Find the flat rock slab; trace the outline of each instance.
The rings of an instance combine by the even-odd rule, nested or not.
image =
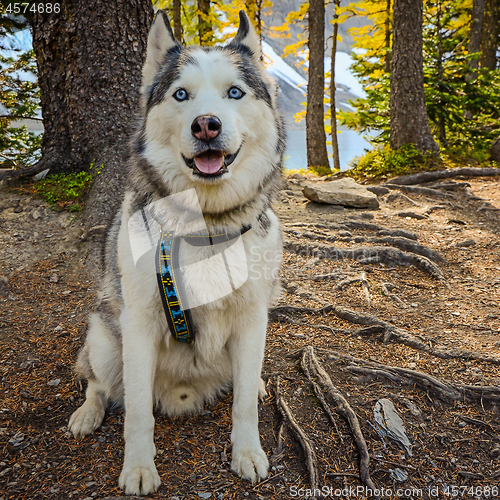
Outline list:
[[[308,183],[304,188],[303,193],[305,197],[314,202],[358,208],[366,208],[375,209],[379,207],[379,203],[376,195],[363,186],[358,184],[351,178],[346,178],[335,181],[327,182]]]

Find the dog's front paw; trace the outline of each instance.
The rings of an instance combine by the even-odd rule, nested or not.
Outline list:
[[[268,474],[268,460],[263,450],[259,447],[250,449],[239,450],[233,448],[233,457],[231,466],[232,470],[242,478],[247,479],[254,483],[266,478]]]
[[[83,437],[94,432],[101,424],[103,420],[105,412],[104,407],[100,404],[91,400],[87,400],[83,405],[74,412],[70,418],[68,425],[69,430],[72,432],[75,438]]]
[[[155,492],[161,484],[160,478],[153,462],[149,463],[129,466],[125,464],[119,478],[119,487],[124,490],[127,495],[146,495]]]

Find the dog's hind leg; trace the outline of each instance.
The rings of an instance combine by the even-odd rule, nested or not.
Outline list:
[[[80,352],[76,366],[77,373],[88,380],[85,403],[72,414],[68,426],[72,433],[77,438],[90,434],[100,426],[103,420],[108,401],[110,396],[119,401],[122,397],[121,348],[119,341],[112,333],[99,314],[93,314],[90,319],[90,326],[84,347]]]
[[[95,431],[102,423],[106,409],[107,397],[97,381],[89,380],[86,395],[86,402],[72,414],[68,426],[75,438],[83,437]]]

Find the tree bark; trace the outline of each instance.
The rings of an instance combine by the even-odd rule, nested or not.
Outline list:
[[[481,50],[481,44],[485,4],[485,0],[473,0],[473,5],[471,15],[471,23],[469,35],[468,51],[470,54],[475,53],[479,53]],[[479,56],[469,61],[470,68],[477,70],[479,66]]]
[[[182,43],[183,33],[181,17],[181,0],[172,0],[172,12],[174,32],[175,38]]]
[[[384,69],[386,73],[390,73],[391,65],[391,6],[392,0],[386,0],[386,9],[385,32],[385,45],[386,51],[384,65]]]
[[[309,0],[308,25],[309,37],[308,41],[309,55],[309,63],[306,120],[306,139],[308,167],[325,171],[330,171],[326,146],[326,136],[324,128],[324,54],[325,9],[324,0]]]
[[[481,67],[491,70],[496,69],[497,63],[497,57],[496,55],[499,43],[500,23],[500,0],[486,0],[484,13],[481,46],[481,52],[480,63]]]
[[[52,173],[88,170],[92,163],[104,167],[96,178],[88,199],[85,217],[86,228],[106,225],[120,201],[128,149],[128,139],[139,104],[141,69],[146,53],[148,31],[153,19],[153,9],[149,0],[62,0],[58,14],[40,10],[32,17],[33,45],[37,60],[44,131],[42,147],[42,160]],[[43,2],[47,6],[52,2]]]
[[[423,6],[423,0],[394,0],[393,15],[393,45],[391,67],[390,114],[390,144],[393,149],[397,149],[406,144],[414,144],[417,149],[428,152],[438,153],[439,149],[430,132],[424,91],[422,26]]]
[[[339,15],[337,10],[340,6],[341,0],[334,0],[334,18],[332,42],[331,63],[330,95],[331,132],[333,159],[334,169],[340,170],[340,163],[338,141],[336,114],[336,86],[335,67],[337,46],[338,30],[338,25]]]

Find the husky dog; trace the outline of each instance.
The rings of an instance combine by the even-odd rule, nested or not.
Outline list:
[[[97,310],[91,315],[88,335],[77,361],[77,373],[88,380],[86,402],[70,416],[69,428],[77,439],[91,433],[101,425],[109,399],[125,406],[125,457],[118,485],[128,494],[147,494],[158,489],[161,481],[154,465],[155,450],[153,409],[155,405],[171,417],[197,411],[228,387],[233,386],[232,429],[232,469],[240,476],[253,482],[267,477],[268,461],[261,447],[258,429],[258,398],[266,393],[260,375],[264,352],[268,307],[278,288],[277,273],[281,259],[281,239],[278,221],[270,205],[280,180],[285,140],[282,120],[277,108],[277,86],[265,70],[259,40],[246,14],[241,10],[239,29],[234,39],[226,46],[206,47],[184,47],[174,38],[166,13],[159,11],[150,30],[141,90],[143,116],[134,138],[129,169],[129,180],[121,207],[109,231],[105,249],[105,268]],[[214,227],[236,231],[241,252],[234,263],[245,276],[238,283],[232,278],[230,292],[222,290],[219,268],[203,263],[214,253],[210,244],[194,247],[182,240],[179,249],[180,268],[189,254],[195,270],[185,272],[182,278],[187,289],[209,297],[190,304],[190,315],[196,338],[192,343],[181,342],[171,334],[157,271],[146,262],[141,268],[135,255],[131,225],[135,215],[183,193],[194,194],[209,235]],[[163,209],[152,208],[153,220]],[[157,229],[155,236],[160,241],[163,234]]]

